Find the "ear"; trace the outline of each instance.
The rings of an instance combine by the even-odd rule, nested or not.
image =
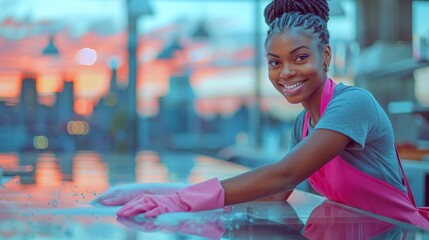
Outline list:
[[[326,44],[326,45],[323,52],[324,55],[323,62],[325,65],[326,63],[329,68],[331,61],[331,48],[329,44]]]
[[[323,51],[323,64],[327,64],[328,66],[328,68],[331,63],[331,45],[327,44],[326,45]]]

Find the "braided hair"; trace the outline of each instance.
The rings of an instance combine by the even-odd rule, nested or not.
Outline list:
[[[322,51],[325,45],[329,43],[329,33],[327,29],[327,23],[329,19],[329,8],[327,0],[274,0],[267,5],[264,11],[265,22],[269,25],[269,29],[267,32],[267,37],[265,42],[265,46],[274,34],[292,29],[302,34],[310,37],[314,39],[319,39],[319,47]]]

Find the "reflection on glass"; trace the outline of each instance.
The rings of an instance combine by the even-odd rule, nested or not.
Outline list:
[[[136,168],[135,172],[136,176],[136,182],[140,183],[161,182],[168,182],[167,170],[165,166],[161,165],[159,156],[153,152],[144,152],[136,157]]]
[[[100,155],[100,154],[92,152],[82,152],[75,155],[73,161],[73,183],[82,188],[84,187],[88,187],[104,189],[108,187],[108,170]],[[91,179],[91,181],[87,180]]]
[[[357,239],[400,239],[404,236],[405,230],[402,228],[391,223],[385,222],[369,216],[345,208],[337,204],[329,202],[323,202],[322,204],[313,210],[308,221],[305,226],[303,233],[303,235],[310,239]]]
[[[6,172],[8,168],[9,169],[17,167],[19,164],[19,159],[17,155],[12,153],[6,154],[8,153],[4,153],[0,154],[0,167],[1,165]]]
[[[35,169],[35,184],[41,187],[56,187],[61,186],[62,182],[62,174],[59,167],[57,158],[52,154],[42,154],[38,156],[38,157]]]
[[[290,204],[285,202],[277,202],[271,203],[257,202],[235,205],[227,208],[193,213],[169,213],[161,215],[156,218],[145,218],[141,215],[131,218],[117,218],[118,222],[129,228],[146,234],[156,232],[161,233],[204,237],[206,239],[318,239],[414,239],[419,235],[419,231],[410,231],[398,225],[380,220],[332,202],[326,201],[314,208],[305,224],[301,221],[302,215],[295,210],[297,202],[292,201]],[[310,197],[302,195],[303,199]]]

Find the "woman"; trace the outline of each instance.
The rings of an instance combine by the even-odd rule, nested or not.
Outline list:
[[[274,87],[291,103],[303,105],[304,111],[300,113],[295,122],[291,148],[285,157],[277,163],[264,166],[224,181],[213,179],[181,189],[172,194],[141,194],[125,204],[118,212],[118,216],[127,217],[142,213],[149,218],[164,212],[181,211],[197,211],[223,207],[223,206],[261,199],[286,200],[296,185],[307,179],[316,191],[330,200],[429,229],[429,214],[427,210],[416,208],[396,151],[392,127],[386,114],[371,94],[363,89],[334,83],[327,75],[331,58],[331,52],[327,22],[329,18],[329,8],[326,0],[274,0],[265,8],[264,15],[269,28],[265,45],[269,72],[269,78]]]

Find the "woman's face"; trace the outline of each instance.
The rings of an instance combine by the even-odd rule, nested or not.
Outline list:
[[[310,37],[291,31],[283,32],[275,34],[267,44],[266,52],[269,71],[269,78],[274,87],[285,97],[288,102],[295,103],[309,104],[320,96],[326,76],[326,74],[323,68],[324,63],[329,63],[330,55],[330,48],[328,44],[322,53],[318,47],[318,41],[314,40]]]

